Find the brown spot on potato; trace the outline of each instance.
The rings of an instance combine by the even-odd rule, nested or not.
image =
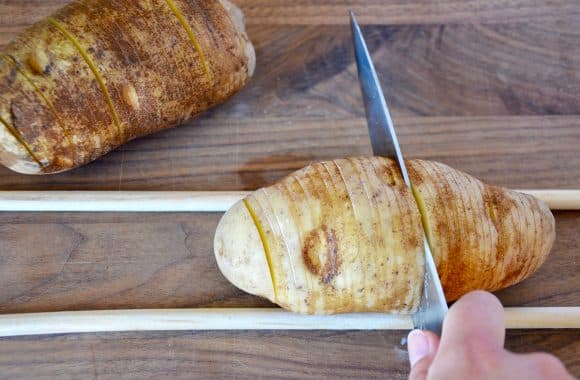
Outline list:
[[[516,205],[513,199],[509,197],[508,193],[502,189],[494,186],[485,185],[484,188],[483,198],[484,202],[489,208],[493,209],[493,215],[490,215],[494,224],[500,222],[507,216]]]
[[[419,186],[424,182],[424,178],[423,177],[415,168],[415,164],[414,160],[409,160],[411,161],[406,161],[406,164],[409,178],[414,187],[418,187]]]
[[[415,233],[407,233],[403,238],[403,249],[406,251],[410,252],[416,248],[420,244],[419,240],[421,236]],[[412,231],[421,231],[421,229],[417,227]]]
[[[338,253],[338,243],[335,231],[324,225],[320,227],[312,230],[306,237],[302,250],[302,255],[307,269],[313,274],[320,277],[321,281],[326,284],[330,283],[338,273],[341,263]]]
[[[382,173],[383,174],[386,181],[389,186],[397,186],[399,177],[401,176],[398,170],[393,167],[394,166],[388,165],[384,165],[384,161],[381,167]]]

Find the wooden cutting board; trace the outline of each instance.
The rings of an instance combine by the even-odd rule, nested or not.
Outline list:
[[[238,2],[246,12],[249,34],[257,49],[258,66],[253,81],[231,101],[183,127],[134,141],[92,164],[69,173],[44,177],[25,177],[0,168],[0,190],[250,190],[267,184],[311,161],[371,153],[353,58],[346,11],[351,7],[357,12],[379,72],[405,155],[444,162],[491,183],[516,188],[580,188],[580,3],[544,1],[499,1],[488,3],[465,1],[323,0],[317,1],[247,0]],[[0,313],[121,308],[241,306],[270,306],[267,302],[236,290],[220,274],[212,257],[212,236],[220,214],[28,214],[0,213]],[[405,379],[407,375],[406,347],[400,343],[406,332],[235,332],[96,334],[0,339],[0,378],[137,378],[159,376],[166,378],[214,377],[379,378]],[[557,212],[557,241],[548,262],[531,279],[497,294],[506,306],[580,306],[580,266],[577,250],[580,245],[580,212]],[[519,352],[546,350],[558,355],[575,375],[580,375],[580,331],[509,331],[506,346]],[[6,43],[29,24],[64,4],[64,0],[5,0],[0,3],[0,44]]]

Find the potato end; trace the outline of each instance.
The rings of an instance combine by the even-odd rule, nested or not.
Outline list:
[[[538,226],[536,238],[538,243],[538,250],[534,253],[537,255],[535,268],[533,267],[530,274],[538,270],[540,267],[547,259],[551,251],[555,241],[556,235],[556,225],[555,218],[548,205],[543,201],[531,196],[527,196],[535,202],[537,216],[535,216],[537,226]]]
[[[248,76],[252,77],[255,70],[256,64],[256,57],[254,48],[252,44],[247,37],[246,33],[245,22],[245,18],[242,10],[237,6],[228,0],[220,0],[221,4],[227,12],[232,22],[238,33],[244,36],[245,42],[245,53],[247,57],[248,61]]]
[[[42,174],[42,169],[38,163],[33,159],[23,146],[11,133],[4,125],[0,124],[0,163],[15,172],[22,174]]]
[[[243,201],[239,201],[221,219],[216,230],[214,242],[214,252],[218,266],[223,275],[235,286],[248,293],[267,298],[275,303],[275,295],[263,243],[258,230],[249,211]]]

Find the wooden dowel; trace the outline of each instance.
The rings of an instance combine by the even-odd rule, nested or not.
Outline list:
[[[0,193],[0,211],[37,212],[223,212],[227,210],[236,202],[249,192],[235,191],[222,192],[218,191],[188,192],[184,191],[51,191],[5,191]]]
[[[25,212],[223,212],[230,208],[234,203],[248,194],[248,192],[238,191],[208,191],[202,192],[170,191],[166,192],[154,191],[9,191],[2,191],[0,195],[0,211]],[[524,192],[533,195],[547,203],[552,210],[580,210],[580,190],[521,190]]]
[[[98,332],[131,331],[200,330],[337,330],[374,330],[407,329],[411,328],[411,319],[406,315],[374,314],[347,314],[331,316],[310,316],[292,313],[275,308],[228,308],[224,309],[212,308],[210,309],[167,309],[133,310],[89,311],[0,315],[0,336],[37,335],[63,333]]]
[[[545,202],[549,206],[551,210],[580,210],[580,190],[567,190],[548,189],[544,190],[518,190],[521,192],[529,194]]]
[[[327,316],[309,316],[297,314],[273,308],[233,308],[219,309],[161,309],[60,312],[0,315],[0,337],[70,333],[135,331],[223,330],[408,330],[412,328],[411,316],[374,313],[362,313]],[[512,329],[557,329],[580,328],[580,307],[526,307],[526,308],[505,308],[506,327]]]
[[[513,307],[509,308],[504,308],[505,313],[506,327],[509,329],[535,329],[558,328],[564,329],[569,328],[576,329],[580,328],[580,307]]]

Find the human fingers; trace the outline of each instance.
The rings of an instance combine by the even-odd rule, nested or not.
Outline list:
[[[444,321],[441,342],[441,348],[454,347],[468,347],[474,345],[479,349],[491,350],[491,351],[503,349],[505,338],[505,325],[503,307],[497,298],[490,293],[482,291],[475,291],[469,293],[458,300],[450,309]]]
[[[543,352],[536,352],[538,353],[522,354],[512,354],[519,362],[520,366],[530,372],[530,376],[526,378],[529,380],[534,379],[573,380],[575,379],[567,370],[563,363],[555,356],[551,354]]]
[[[423,380],[427,379],[428,371],[431,364],[437,352],[439,345],[439,337],[430,331],[414,330],[409,333],[407,341],[408,345],[409,360],[411,367],[411,371],[409,376],[409,380]]]

